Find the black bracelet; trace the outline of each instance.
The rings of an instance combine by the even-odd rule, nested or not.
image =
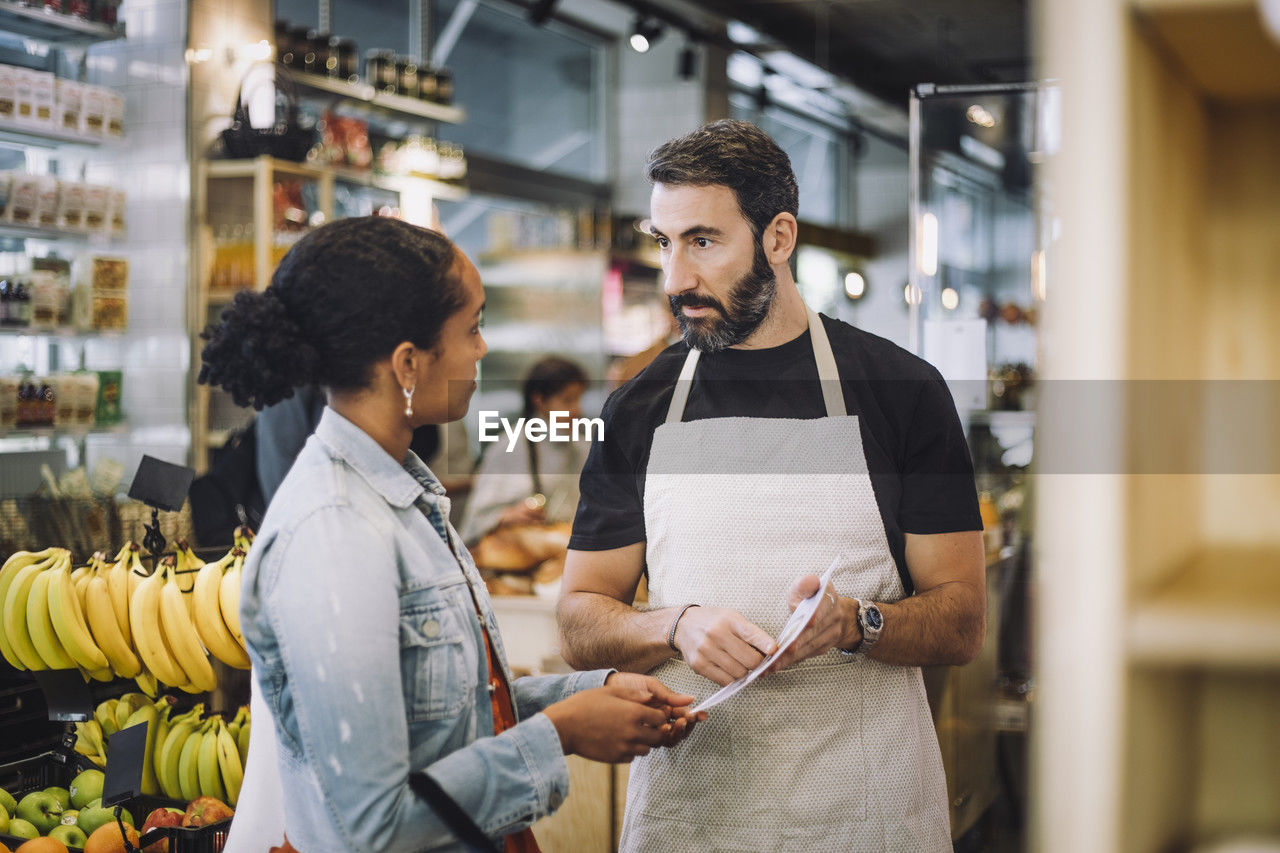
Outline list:
[[[680,651],[676,646],[674,642],[677,627],[678,623],[687,610],[693,607],[700,606],[695,603],[691,603],[683,606],[672,622],[667,637],[667,643],[671,650],[678,653]]]

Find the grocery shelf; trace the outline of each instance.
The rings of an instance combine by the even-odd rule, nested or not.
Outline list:
[[[382,189],[400,193],[416,189],[425,189],[433,198],[454,201],[466,198],[469,193],[465,187],[421,176],[397,176],[378,174],[371,171],[332,167],[268,158],[209,161],[206,174],[211,178],[251,178],[255,176],[259,161],[265,159],[273,173],[315,180],[320,180],[330,177],[337,181]]]
[[[0,439],[43,438],[51,438],[68,437],[79,439],[92,435],[122,434],[128,431],[128,423],[99,426],[66,426],[18,427],[7,429],[0,428]]]
[[[327,168],[338,181],[377,188],[399,193],[415,190],[426,190],[433,199],[455,201],[465,199],[468,195],[467,189],[462,186],[416,175],[398,176],[376,174],[371,172],[344,168]]]
[[[1234,668],[1280,668],[1280,550],[1263,548],[1223,547],[1209,549],[1199,554],[1161,586],[1138,600],[1130,614],[1126,641],[1131,662],[1170,666],[1208,666]]]
[[[71,326],[42,326],[38,325],[24,326],[18,326],[0,325],[0,335],[43,337],[81,338],[118,336],[124,333],[122,329],[82,329]]]
[[[25,238],[54,241],[79,242],[107,244],[111,241],[111,236],[98,232],[76,231],[28,226],[11,223],[0,223],[0,237]]]
[[[84,146],[99,146],[105,143],[120,141],[113,137],[89,136],[84,134],[69,132],[56,127],[10,121],[0,121],[0,141],[40,147],[52,147],[69,144]]]
[[[448,106],[398,95],[377,92],[373,86],[363,83],[353,83],[313,74],[289,72],[293,80],[301,89],[338,96],[360,106],[395,115],[458,125],[466,120],[465,110],[456,106]]]
[[[35,39],[54,45],[84,45],[126,38],[123,24],[112,27],[99,23],[87,21],[71,15],[47,11],[42,7],[31,7],[9,0],[0,0],[0,31],[11,34]]]

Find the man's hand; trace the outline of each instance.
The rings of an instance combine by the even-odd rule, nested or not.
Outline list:
[[[770,636],[735,610],[724,608],[698,606],[689,608],[678,621],[675,644],[694,672],[722,686],[729,684],[745,675],[776,649],[776,643]]]
[[[701,711],[692,716],[689,712],[696,697],[672,692],[662,681],[650,676],[636,673],[614,672],[607,677],[605,684],[630,688],[640,691],[646,691],[652,696],[646,704],[652,707],[664,710],[667,715],[668,723],[661,746],[670,747],[685,739],[692,731],[696,723],[707,719],[707,711]]]
[[[857,605],[854,600],[841,597],[829,586],[811,620],[790,648],[771,665],[769,671],[774,672],[784,669],[793,664],[824,653],[834,647],[851,648],[861,641],[861,633],[857,620]],[[794,611],[800,602],[816,592],[822,583],[817,575],[810,574],[801,577],[793,585],[789,594],[789,610]]]

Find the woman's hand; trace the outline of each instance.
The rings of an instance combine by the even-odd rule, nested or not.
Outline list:
[[[640,690],[648,691],[652,697],[646,704],[665,710],[668,716],[669,732],[661,745],[665,747],[673,746],[687,737],[692,731],[695,724],[708,718],[707,711],[701,711],[692,716],[689,712],[695,697],[675,693],[662,682],[652,676],[625,672],[614,672],[609,675],[604,684],[631,687]]]
[[[647,755],[653,747],[668,745],[676,729],[665,696],[685,706],[694,698],[672,693],[658,682],[660,690],[655,692],[647,681],[640,688],[633,679],[624,678],[622,682],[580,692],[543,710],[557,728],[565,754],[576,754],[592,760],[614,763],[627,763],[637,756]],[[687,734],[688,722],[680,730]]]

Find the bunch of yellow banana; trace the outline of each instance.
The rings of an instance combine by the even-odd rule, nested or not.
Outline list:
[[[154,701],[142,693],[128,693],[121,697],[106,700],[97,706],[92,719],[74,724],[77,738],[73,749],[100,767],[106,766],[106,746],[112,734],[143,722],[148,722],[147,740],[141,789],[143,794],[157,796],[162,793],[155,770],[157,745],[165,740],[170,726],[170,712],[175,700],[170,696],[163,696]]]
[[[212,796],[234,806],[240,794],[251,726],[248,706],[241,706],[229,724],[219,715],[204,717],[205,706],[202,702],[186,712],[170,718],[170,712],[175,700],[170,695],[153,702],[141,693],[131,693],[116,699],[105,700],[95,710],[93,719],[75,724],[77,738],[74,749],[101,768],[106,765],[106,745],[111,734],[145,720],[150,724],[142,785],[143,793],[178,800],[191,800],[203,795]]]
[[[100,551],[86,565],[73,569],[68,550],[57,548],[12,554],[0,568],[0,653],[13,667],[32,670],[77,668],[89,679],[133,678],[147,695],[156,696],[159,682],[194,693],[212,691],[218,683],[207,654],[233,668],[250,668],[238,617],[241,570],[253,533],[243,526],[236,531],[236,545],[218,561],[205,564],[184,541],[178,541],[174,556],[163,558],[149,574],[141,562],[139,545],[130,542],[111,561]]]

